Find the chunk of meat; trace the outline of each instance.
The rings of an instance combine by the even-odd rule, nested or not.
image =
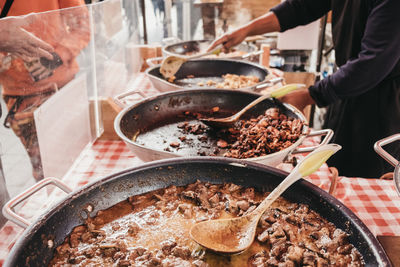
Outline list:
[[[161,243],[162,251],[165,255],[169,255],[174,247],[178,246],[177,245],[177,244],[175,240],[168,239],[170,240],[166,240]]]
[[[220,148],[225,148],[229,145],[228,144],[225,140],[221,139],[220,138],[217,142],[217,146]]]
[[[183,259],[189,259],[191,252],[189,248],[180,246],[175,246],[171,251],[172,255],[179,257]]]
[[[299,265],[301,264],[303,257],[304,249],[297,246],[290,246],[288,249],[287,254],[287,258],[292,261],[298,264]]]
[[[257,238],[260,242],[264,242],[268,240],[269,238],[269,234],[268,230],[266,230],[264,231],[257,236]]]

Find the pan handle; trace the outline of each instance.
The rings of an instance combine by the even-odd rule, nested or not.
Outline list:
[[[263,51],[261,50],[257,50],[259,51],[255,51],[247,53],[241,56],[241,59],[244,59],[251,58],[251,57],[263,54]]]
[[[278,83],[283,81],[285,79],[282,77],[275,77],[277,78],[273,78],[267,81],[256,86],[255,87],[254,89],[257,91],[266,87],[272,86]]]
[[[321,141],[319,145],[313,146],[311,147],[297,148],[293,151],[291,152],[292,154],[305,153],[311,152],[321,146],[329,143],[332,138],[334,133],[333,130],[329,129],[323,129],[321,130],[313,131],[308,134],[307,137],[320,136],[325,136],[323,140]]]
[[[72,192],[72,189],[64,183],[59,180],[55,178],[50,177],[42,180],[10,200],[3,206],[2,211],[3,215],[9,220],[22,227],[23,228],[27,228],[30,224],[30,222],[12,210],[23,201],[27,199],[32,195],[37,192],[41,189],[51,184],[57,187],[63,191],[68,194]]]
[[[397,160],[385,150],[384,151],[383,146],[391,143],[395,141],[396,141],[400,140],[400,134],[394,134],[394,135],[387,137],[378,141],[374,144],[374,149],[376,152],[378,154],[389,163],[393,166],[396,167],[399,163],[399,161]]]
[[[164,59],[164,57],[160,56],[162,57],[155,57],[146,59],[146,62],[148,66],[153,67],[154,67],[160,63],[153,63],[159,61],[160,61]]]
[[[122,99],[128,96],[136,94],[140,95],[142,98],[146,98],[146,96],[142,91],[135,89],[128,91],[120,94],[115,97],[114,96],[114,100],[117,104],[119,106],[122,108],[124,108],[127,106],[123,103]]]

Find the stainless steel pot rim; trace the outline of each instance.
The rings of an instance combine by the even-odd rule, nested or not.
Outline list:
[[[400,163],[397,165],[396,166],[394,172],[394,177],[393,177],[395,185],[396,190],[399,196],[400,196]]]
[[[256,67],[264,70],[267,72],[268,72],[267,68],[257,63],[247,61],[243,60],[235,59],[230,59],[212,58],[198,58],[190,61],[224,61],[229,62],[242,63]],[[151,69],[151,70],[157,68],[161,66],[161,64],[158,64],[155,66],[147,69],[146,72]]]
[[[396,190],[399,196],[400,196],[400,161],[395,158],[387,151],[382,147],[389,144],[390,144],[396,141],[400,141],[400,133],[396,134],[394,134],[390,136],[388,136],[380,140],[376,141],[374,145],[374,149],[378,155],[380,155],[384,160],[390,164],[395,167],[393,178],[393,181],[395,185]]]
[[[121,120],[124,115],[131,110],[147,102],[152,101],[158,98],[163,97],[170,95],[176,95],[180,93],[185,93],[185,90],[176,91],[163,93],[158,95],[149,97],[143,100],[125,108],[118,114],[114,122],[114,128],[118,136],[123,140],[128,143],[141,148],[159,152],[166,155],[170,155],[170,157],[182,157],[182,155],[175,153],[162,150],[141,145],[126,137],[127,136],[121,132],[120,126]],[[244,159],[250,161],[258,161],[267,159],[278,156],[276,155],[288,154],[301,144],[308,135],[310,131],[307,120],[303,114],[298,109],[293,106],[286,103],[282,103],[285,107],[294,113],[301,119],[304,124],[301,134],[297,141],[290,146],[280,151],[263,156],[259,157],[255,157]],[[215,92],[223,92],[225,91],[230,93],[233,91],[229,89],[220,89],[216,90],[212,89],[187,89],[193,92],[206,92],[212,90]],[[254,95],[258,95],[258,94],[250,92],[246,92]]]
[[[204,163],[202,164],[212,163],[227,164],[239,167],[250,168],[260,171],[269,171],[281,176],[284,177],[288,175],[288,173],[279,169],[261,164],[244,160],[219,157],[214,157],[200,156],[202,157],[179,158],[165,159],[149,162],[136,167],[126,169],[99,179],[88,184],[71,193],[61,200],[49,210],[42,215],[23,232],[14,245],[10,252],[10,255],[15,255],[16,251],[22,248],[24,240],[30,236],[41,227],[43,223],[59,210],[70,203],[71,201],[111,180],[116,179],[119,177],[128,173],[133,173],[156,168],[170,168],[176,165],[187,163]],[[302,179],[295,183],[306,187],[318,193],[320,197],[341,210],[345,216],[350,217],[360,230],[360,231],[365,233],[375,251],[381,256],[381,258],[389,262],[389,260],[382,246],[377,240],[364,223],[348,208],[338,200],[322,189],[306,180]],[[9,266],[7,264],[8,259],[6,259],[5,266]]]
[[[263,66],[259,64],[243,60],[233,59],[224,59],[214,58],[210,59],[204,58],[199,58],[201,59],[196,59],[192,61],[223,61],[227,62],[227,64],[230,62],[245,64],[253,66],[254,68],[258,68],[266,72],[266,76],[265,76],[264,80],[252,86],[244,87],[236,89],[227,89],[225,90],[242,91],[254,91],[254,88],[263,84],[267,82],[267,78],[270,72],[269,73],[268,69]],[[158,68],[160,68],[161,64],[159,64],[152,67],[147,68],[145,71],[146,77],[147,75],[150,80],[154,79],[173,87],[177,90],[182,89],[188,89],[193,90],[189,87],[185,87],[177,85],[157,76],[154,75],[150,73],[152,71]],[[213,90],[215,89],[213,88],[207,88]]]

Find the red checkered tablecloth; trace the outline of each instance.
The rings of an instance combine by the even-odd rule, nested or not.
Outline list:
[[[392,181],[373,179],[339,177],[335,193],[335,197],[337,198],[354,212],[367,226],[375,235],[400,235],[400,198],[397,194]],[[141,161],[131,153],[126,145],[121,141],[97,141],[92,146],[88,146],[82,153],[71,170],[62,180],[74,190],[84,185],[121,170],[139,165]],[[49,195],[45,191],[39,192],[26,202],[19,212],[32,221],[39,215],[44,213],[47,209],[66,196],[61,191],[55,190]],[[0,265],[4,262],[12,246],[16,240],[22,234],[23,229],[10,222],[0,229]],[[330,185],[330,173],[327,165],[325,164],[316,172],[305,179],[327,191]],[[306,140],[305,145],[310,145],[315,142]],[[288,165],[282,165],[281,168],[288,169]]]

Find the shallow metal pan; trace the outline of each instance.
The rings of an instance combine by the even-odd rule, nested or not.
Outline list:
[[[191,60],[183,64],[176,74],[176,80],[172,83],[167,81],[160,73],[160,65],[155,66],[147,69],[145,72],[151,82],[155,88],[162,92],[194,88],[199,88],[198,82],[201,82],[207,85],[207,81],[211,80],[218,83],[223,81],[222,76],[226,74],[246,75],[250,75],[258,77],[260,82],[253,86],[236,89],[233,90],[241,90],[256,91],[271,85],[271,83],[267,78],[269,73],[267,69],[261,65],[245,61],[225,59],[199,59],[197,60]],[[211,89],[218,89],[214,86],[203,86],[200,88]]]
[[[182,41],[174,39],[172,42],[168,40],[165,42],[170,43],[162,46],[162,57],[156,57],[147,59],[146,61],[149,66],[154,66],[160,63],[163,58],[167,56],[185,56],[199,52],[204,52],[209,46],[213,40],[198,40]],[[234,53],[228,54],[222,54],[221,58],[228,59],[236,59],[241,60],[245,59],[253,62],[257,61],[259,55],[263,53],[263,50],[258,50],[255,45],[243,42],[235,46],[235,51],[240,51],[245,53],[240,55]]]
[[[54,253],[55,247],[61,244],[74,227],[83,224],[87,216],[94,216],[98,211],[106,209],[131,196],[140,194],[172,185],[183,186],[199,180],[218,184],[226,182],[231,182],[248,187],[253,187],[262,191],[271,191],[286,177],[287,173],[277,169],[241,160],[222,158],[204,158],[184,158],[154,162],[108,176],[84,187],[70,194],[28,227],[14,245],[4,265],[5,267],[26,266],[47,266]],[[390,261],[381,245],[359,218],[339,201],[321,189],[304,180],[300,180],[291,186],[282,196],[293,202],[306,204],[336,226],[349,234],[349,241],[359,250],[365,261],[365,266],[391,266]],[[63,184],[53,178],[43,180],[34,186],[35,190],[29,189],[11,202],[15,203],[26,198],[47,184],[52,183],[58,185]],[[10,208],[7,204],[3,211],[7,217],[18,222]],[[93,210],[88,211],[88,205],[92,206]]]
[[[184,156],[196,156],[200,149],[209,154],[216,146],[216,142],[210,142],[208,150],[203,145],[200,141],[191,146],[176,152],[170,152],[163,150],[162,144],[177,141],[179,135],[181,135],[176,127],[172,127],[164,131],[156,131],[148,132],[157,126],[179,121],[177,118],[187,111],[194,113],[208,114],[214,106],[220,107],[220,114],[234,114],[260,95],[249,92],[219,89],[217,90],[197,89],[183,90],[171,92],[147,98],[122,110],[115,119],[114,124],[115,131],[119,136],[128,146],[134,154],[144,161],[149,161],[168,158]],[[300,119],[304,125],[302,133],[297,141],[289,147],[282,150],[265,156],[250,158],[246,160],[275,166],[284,161],[284,159],[295,153],[312,152],[317,147],[298,148],[307,136],[317,136],[326,135],[321,144],[325,144],[329,142],[333,135],[333,131],[329,129],[318,131],[310,132],[307,121],[303,114],[291,105],[281,103],[271,99],[267,99],[254,107],[245,114],[245,117],[255,117],[263,113],[269,108],[279,106],[282,112],[291,117]],[[140,133],[149,132],[144,144],[138,143],[132,139]]]
[[[182,55],[184,56],[189,54],[187,53],[194,53],[206,51],[206,50],[212,42],[214,40],[193,40],[189,41],[176,42],[172,44],[166,45],[162,47],[162,51],[164,56],[174,55],[174,56],[178,55]],[[224,54],[224,58],[239,59],[243,59],[260,54],[260,52],[255,45],[246,43],[241,43],[235,46],[235,51],[240,51],[246,53],[242,55],[230,57],[229,54],[225,55]]]

